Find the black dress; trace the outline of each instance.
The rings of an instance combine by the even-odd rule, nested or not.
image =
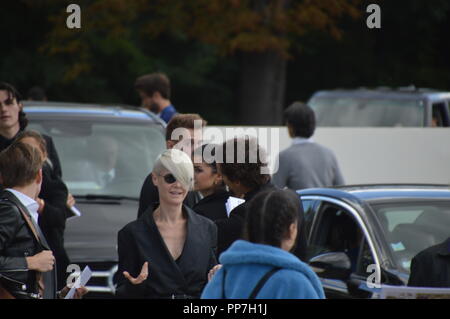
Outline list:
[[[227,218],[226,205],[225,207],[226,202],[230,195],[230,193],[225,190],[222,190],[202,198],[199,202],[194,205],[193,210],[197,213],[214,221]]]
[[[151,207],[137,220],[130,223],[118,232],[118,253],[119,257],[118,280],[116,294],[117,298],[144,298],[148,299],[199,298],[203,289],[207,282],[207,275],[209,271],[217,262],[215,253],[217,240],[217,229],[213,222],[197,214],[184,204],[183,211],[187,218],[187,234],[182,253],[179,258],[175,261],[169,251],[161,235],[153,218],[153,212],[156,207]],[[142,283],[138,285],[133,285],[123,276],[123,272],[128,271],[133,278],[138,276],[145,262],[148,262],[148,278]]]

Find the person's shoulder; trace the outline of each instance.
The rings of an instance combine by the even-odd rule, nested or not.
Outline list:
[[[141,227],[142,227],[143,222],[143,218],[141,217],[136,220],[130,222],[121,228],[118,233],[119,236],[130,236],[136,233],[137,230]]]
[[[303,296],[305,298],[311,298],[320,297],[319,293],[315,287],[316,283],[313,283],[309,277],[303,273],[299,271],[292,269],[287,268],[283,268],[278,271],[273,275],[273,279],[276,284],[287,289],[286,290]]]
[[[209,227],[216,227],[214,222],[210,219],[201,215],[196,213],[194,210],[189,207],[185,205],[184,204],[184,208],[188,211],[189,215],[189,216],[193,221],[194,223],[198,224],[202,224]]]

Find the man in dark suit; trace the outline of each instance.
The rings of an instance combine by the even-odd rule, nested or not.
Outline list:
[[[39,205],[36,201],[41,188],[43,159],[39,151],[32,146],[21,143],[14,143],[0,153],[0,182],[5,188],[0,194],[0,288],[3,297],[26,299],[31,298],[39,298],[52,299],[57,297],[56,286],[56,280],[54,268],[55,259],[38,224],[38,212]],[[86,292],[85,288],[80,288],[77,292],[79,298]],[[67,287],[62,290],[62,296],[69,292]]]
[[[408,284],[408,286],[419,287],[427,287],[450,288],[450,236],[445,242],[428,248],[422,251],[412,259],[411,268],[411,272]]]

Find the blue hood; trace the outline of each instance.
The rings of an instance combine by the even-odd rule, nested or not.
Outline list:
[[[273,277],[277,277],[278,285],[282,285],[287,293],[280,298],[315,298],[324,298],[323,289],[319,279],[309,266],[292,254],[279,248],[267,245],[257,244],[242,240],[237,240],[219,257],[219,261],[223,266],[207,286],[202,297],[205,298],[220,298],[223,285],[223,269],[228,269],[229,282],[233,283],[232,286],[227,288],[230,298],[247,298],[252,288],[261,277],[271,268],[277,267],[282,269]],[[274,298],[270,290],[275,291],[277,283],[273,282],[267,284],[265,288],[261,291],[261,298]]]

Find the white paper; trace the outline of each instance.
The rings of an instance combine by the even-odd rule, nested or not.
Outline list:
[[[450,299],[450,288],[438,288],[418,287],[396,286],[382,285],[381,287],[380,298],[383,299]]]
[[[69,291],[65,297],[65,299],[73,299],[76,289],[86,285],[92,275],[92,271],[90,270],[89,266],[86,266],[79,277],[76,280],[72,287]]]
[[[80,217],[82,215],[80,211],[74,206],[73,206],[70,208],[74,215],[74,216],[69,217],[69,218],[76,217]]]
[[[236,207],[244,203],[246,201],[243,199],[239,198],[231,196],[230,196],[225,204],[228,218],[230,216],[230,212]]]

